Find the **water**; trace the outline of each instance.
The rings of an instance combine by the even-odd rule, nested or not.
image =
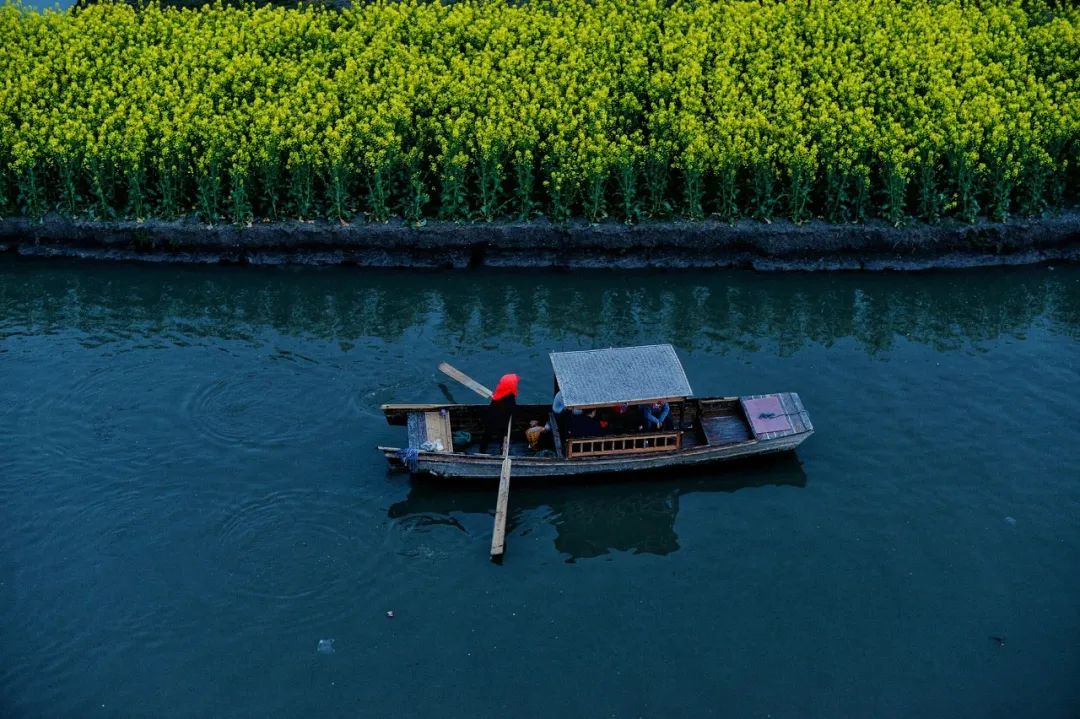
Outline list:
[[[75,5],[76,0],[23,0],[23,5],[28,8],[41,12],[48,10],[55,11],[62,11],[67,10]]]
[[[186,268],[29,261],[0,256],[0,714],[7,716],[583,716],[596,717],[1077,716],[1080,706],[1080,436],[1077,431],[1080,347],[1080,267],[904,275],[764,275],[748,273],[377,273],[351,269]],[[700,395],[798,390],[819,430],[794,457],[667,479],[556,487],[514,485],[505,566],[487,562],[495,487],[448,489],[387,474],[375,445],[401,442],[401,429],[385,425],[378,406],[386,401],[472,400],[434,369],[445,359],[488,384],[510,369],[523,374],[523,401],[546,401],[551,385],[547,351],[655,342],[674,342]]]

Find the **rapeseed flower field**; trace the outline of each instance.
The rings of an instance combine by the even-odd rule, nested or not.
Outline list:
[[[1080,146],[1080,10],[1037,0],[585,0],[422,2],[409,0],[358,5],[350,10],[207,7],[192,11],[102,3],[66,13],[36,13],[12,4],[0,6],[0,212],[37,216],[52,211],[92,219],[172,217],[197,213],[204,221],[246,223],[265,219],[476,220],[583,217],[634,222],[663,216],[855,221],[876,215],[893,223],[1033,215],[1074,201]]]

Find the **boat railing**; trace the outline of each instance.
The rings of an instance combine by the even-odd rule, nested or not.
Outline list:
[[[606,437],[594,437],[566,440],[567,458],[575,458],[675,451],[681,447],[681,432],[671,432],[625,435]]]

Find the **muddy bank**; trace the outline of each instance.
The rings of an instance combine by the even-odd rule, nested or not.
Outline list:
[[[849,226],[812,222],[797,226],[789,222],[650,222],[637,225],[572,223],[555,225],[542,218],[529,223],[431,223],[415,229],[398,222],[341,224],[287,222],[240,227],[229,225],[208,226],[193,220],[132,222],[73,221],[50,215],[41,221],[14,218],[0,220],[0,250],[31,256],[59,256],[159,262],[266,264],[345,264],[380,267],[423,268],[513,267],[532,268],[659,268],[747,267],[762,270],[848,270],[953,268],[1080,260],[1080,211],[1072,210],[1038,219],[968,225],[951,222],[895,228],[879,221]]]

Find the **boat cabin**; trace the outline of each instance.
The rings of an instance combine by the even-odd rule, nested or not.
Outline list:
[[[564,446],[566,458],[663,452],[681,449],[686,403],[693,393],[682,366],[671,344],[552,353],[550,357],[554,372],[555,389],[566,408],[550,426],[558,435],[556,443]],[[667,406],[662,427],[650,427],[642,410],[656,403]]]

